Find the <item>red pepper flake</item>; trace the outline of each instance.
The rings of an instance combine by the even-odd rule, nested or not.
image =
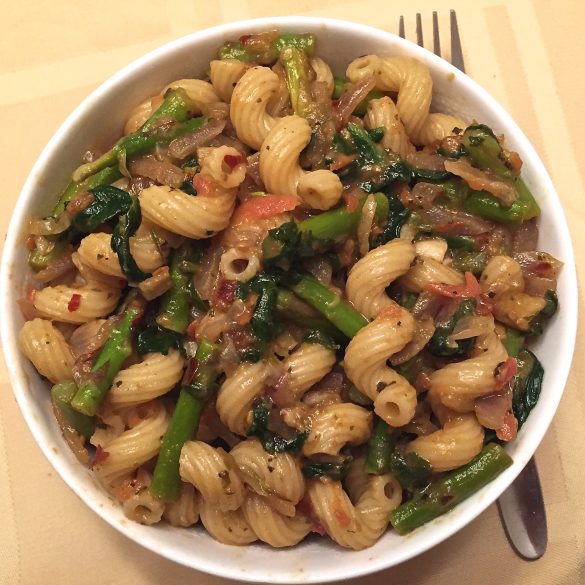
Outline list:
[[[183,377],[182,384],[186,385],[190,384],[198,372],[199,366],[198,360],[191,358],[188,362],[185,372]]]
[[[502,362],[496,366],[494,376],[498,384],[498,389],[502,388],[508,384],[517,373],[517,362],[515,358],[509,357],[506,361]]]
[[[446,297],[448,298],[459,299],[479,298],[481,291],[478,281],[471,272],[465,272],[465,284],[459,285],[452,285],[441,283],[433,283],[426,286],[425,290],[434,294]]]
[[[96,448],[95,454],[90,468],[94,468],[104,462],[109,456],[109,452],[105,451],[99,443]]]
[[[202,196],[206,196],[212,194],[214,190],[213,182],[210,178],[200,174],[197,174],[193,177],[192,182],[193,186],[198,195]]]
[[[517,435],[518,426],[518,422],[512,412],[508,411],[504,416],[504,421],[501,427],[496,430],[496,436],[501,440],[507,442],[515,439]]]
[[[331,106],[334,108],[338,108],[340,103],[340,100],[338,99],[336,99],[331,101]]]
[[[68,303],[67,307],[69,312],[73,312],[77,310],[78,310],[79,307],[81,302],[81,295],[77,293],[74,293]]]
[[[238,165],[247,161],[244,156],[240,154],[238,155],[229,155],[229,154],[224,156],[223,162],[232,170]]]
[[[356,196],[352,195],[353,194],[344,193],[342,197],[345,203],[347,213],[353,213],[359,209],[359,201]]]

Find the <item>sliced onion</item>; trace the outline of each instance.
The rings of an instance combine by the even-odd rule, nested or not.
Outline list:
[[[194,276],[194,283],[196,289],[203,300],[209,300],[213,298],[215,289],[218,283],[220,276],[219,267],[222,253],[225,251],[223,247],[216,244],[211,246],[208,251],[204,256],[202,261],[201,268]]]
[[[510,253],[513,256],[519,253],[531,251],[535,250],[538,242],[538,227],[536,218],[525,221],[513,231]]]
[[[430,317],[425,317],[417,321],[417,327],[413,339],[399,352],[393,355],[391,359],[391,364],[394,366],[404,363],[419,353],[424,348],[435,332],[435,325],[433,319]]]
[[[168,154],[172,157],[178,159],[182,159],[195,153],[198,148],[209,144],[211,141],[222,133],[226,124],[226,119],[220,120],[211,120],[200,128],[192,132],[174,139],[169,145]]]
[[[512,393],[509,388],[506,392],[498,394],[494,394],[479,398],[475,400],[475,405],[474,410],[480,424],[486,428],[495,429],[499,429],[503,424],[506,413],[511,409],[512,403]]]
[[[304,266],[319,282],[325,286],[328,286],[331,282],[333,272],[332,265],[328,261],[320,257],[318,258],[312,259],[305,262]]]
[[[406,161],[411,165],[417,168],[428,170],[443,171],[445,170],[445,158],[433,153],[421,151],[416,151],[406,155]]]
[[[535,276],[556,279],[563,265],[562,262],[546,252],[533,251],[515,254],[513,259],[520,264],[524,276]]]
[[[47,255],[55,246],[55,242],[50,240],[44,236],[35,236],[34,241],[35,247],[39,252],[39,253],[43,255]]]
[[[345,127],[354,111],[367,95],[375,86],[375,81],[373,77],[366,77],[344,92],[339,99],[336,107],[334,111],[334,115],[341,127]]]
[[[450,335],[448,336],[447,341],[449,343],[464,339],[468,339],[474,337],[480,337],[494,331],[494,320],[491,315],[483,316],[469,315],[459,319]]]
[[[492,222],[484,220],[464,212],[451,210],[441,207],[436,206],[419,212],[421,223],[428,225],[432,228],[441,225],[451,224],[453,228],[449,233],[453,235],[469,235],[471,236],[493,231],[496,225]]]
[[[357,236],[360,254],[363,257],[369,252],[369,240],[373,222],[377,206],[376,200],[371,193],[366,199],[363,206],[361,215],[357,230]]]
[[[151,155],[148,155],[140,157],[134,158],[128,165],[131,175],[146,177],[152,179],[157,182],[175,188],[179,188],[185,179],[185,172],[167,159],[160,160]]]
[[[408,194],[406,198],[408,204],[414,208],[427,210],[433,207],[435,198],[442,194],[443,190],[439,185],[423,182],[418,182]]]
[[[72,260],[72,255],[71,251],[69,251],[56,258],[53,262],[49,263],[47,267],[35,273],[34,274],[34,279],[40,282],[45,283],[57,279],[75,268],[74,264]]]
[[[57,235],[68,229],[71,224],[71,220],[67,213],[62,213],[57,219],[50,217],[42,219],[34,219],[30,220],[28,230],[30,234],[37,236]]]
[[[557,280],[553,278],[547,278],[535,276],[528,276],[524,278],[524,292],[533,296],[544,296],[548,290],[556,291],[557,285]]]
[[[434,239],[418,240],[414,245],[417,257],[423,257],[430,258],[439,262],[443,262],[446,253],[448,248],[447,242],[443,239],[439,239],[433,238]]]
[[[95,348],[94,344],[95,338],[106,321],[105,319],[97,319],[86,323],[85,323],[76,328],[69,339],[69,344],[75,359],[83,355],[88,355]]]

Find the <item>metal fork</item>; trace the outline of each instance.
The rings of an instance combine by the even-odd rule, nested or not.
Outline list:
[[[547,546],[547,523],[541,486],[535,461],[532,457],[526,466],[513,483],[499,498],[498,505],[501,519],[509,542],[518,555],[527,560],[535,560],[539,558],[545,553]],[[451,63],[464,73],[465,68],[456,14],[454,10],[450,10],[451,58]],[[438,15],[436,11],[432,11],[433,33],[433,51],[437,56],[441,57]],[[416,36],[418,45],[424,48],[422,20],[421,13],[416,13]],[[405,29],[404,16],[399,16],[399,37],[405,38]]]

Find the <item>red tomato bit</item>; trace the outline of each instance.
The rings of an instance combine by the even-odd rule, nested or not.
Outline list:
[[[77,310],[78,310],[79,307],[81,302],[81,295],[77,293],[74,293],[71,297],[67,306],[69,312],[73,312]]]

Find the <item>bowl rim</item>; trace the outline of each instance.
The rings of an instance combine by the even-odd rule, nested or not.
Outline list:
[[[35,186],[54,150],[59,146],[80,117],[120,82],[143,69],[150,62],[190,44],[204,42],[208,39],[232,34],[243,28],[262,30],[270,27],[284,28],[288,26],[329,27],[338,32],[345,31],[373,35],[403,45],[413,56],[433,62],[443,70],[456,73],[460,82],[492,110],[499,119],[516,130],[515,139],[540,172],[539,179],[545,181],[541,189],[559,205],[554,224],[560,228],[559,238],[565,261],[563,275],[568,292],[563,301],[563,313],[571,317],[563,333],[565,352],[558,357],[560,375],[553,383],[558,390],[548,398],[548,410],[541,415],[540,426],[522,438],[522,458],[515,457],[513,465],[491,483],[489,492],[481,498],[474,494],[475,505],[463,514],[448,514],[450,523],[443,523],[443,529],[430,530],[420,542],[413,539],[416,544],[391,562],[379,562],[354,566],[351,571],[342,573],[332,567],[329,574],[301,574],[298,579],[291,579],[290,574],[267,582],[261,570],[254,572],[241,572],[230,564],[213,563],[196,555],[182,554],[171,546],[162,548],[156,540],[137,536],[130,525],[117,522],[106,509],[98,504],[93,496],[82,488],[68,470],[69,464],[63,457],[57,456],[46,442],[41,441],[43,424],[33,415],[31,394],[25,391],[26,380],[18,376],[11,365],[24,359],[18,349],[16,328],[13,323],[1,330],[2,347],[12,389],[25,421],[44,455],[65,482],[84,503],[110,525],[133,541],[160,555],[183,565],[222,577],[256,582],[285,583],[322,583],[367,575],[406,561],[428,550],[450,537],[472,521],[497,499],[522,470],[542,440],[551,423],[564,391],[572,360],[576,339],[578,298],[574,254],[565,215],[550,176],[540,158],[524,133],[503,107],[481,86],[448,63],[421,47],[392,33],[368,25],[335,18],[299,16],[284,16],[239,20],[199,30],[164,44],[129,63],[102,83],[81,102],[57,129],[35,162],[21,190],[11,217],[3,250],[0,274],[0,300],[4,315],[11,316],[13,310],[11,274],[20,241],[28,201],[35,191]]]

